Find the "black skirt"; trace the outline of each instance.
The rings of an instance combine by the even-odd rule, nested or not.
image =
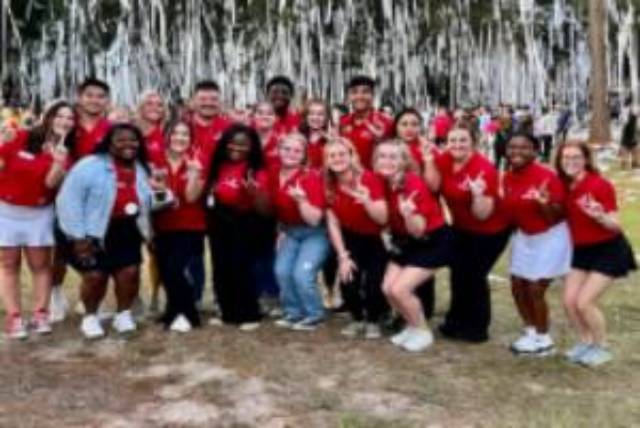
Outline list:
[[[431,232],[427,235],[419,238],[404,235],[400,236],[395,234],[392,238],[392,248],[389,255],[391,261],[401,266],[409,266],[430,269],[434,269],[450,265],[451,261],[453,242],[453,236],[452,232],[448,226],[444,226]]]
[[[589,245],[577,246],[574,249],[572,263],[573,268],[585,271],[595,271],[614,278],[618,278],[626,276],[632,271],[638,269],[633,251],[628,241],[624,235],[620,234],[617,238],[603,242]]]

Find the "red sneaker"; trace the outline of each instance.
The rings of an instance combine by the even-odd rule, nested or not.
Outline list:
[[[20,313],[14,313],[12,314],[7,314],[5,322],[5,333],[8,338],[13,339],[25,339],[29,336],[24,322],[22,318]]]

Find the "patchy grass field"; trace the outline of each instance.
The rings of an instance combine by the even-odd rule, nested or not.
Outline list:
[[[514,358],[507,349],[508,343],[518,334],[520,327],[505,277],[505,263],[503,259],[496,269],[497,278],[493,283],[494,318],[491,342],[481,345],[465,345],[441,340],[424,355],[406,355],[385,341],[367,342],[343,339],[338,332],[346,319],[335,316],[326,327],[314,333],[285,332],[266,325],[255,333],[243,333],[228,327],[206,327],[185,337],[166,333],[151,323],[145,324],[138,334],[127,340],[112,337],[98,342],[86,342],[79,337],[77,315],[60,326],[48,337],[33,337],[25,342],[0,342],[0,427],[342,427],[640,427],[640,306],[638,274],[616,284],[604,301],[612,345],[617,357],[610,365],[594,370],[567,364],[561,356],[544,359]],[[626,231],[640,252],[640,176],[617,172],[611,174],[618,185]],[[560,288],[555,286],[548,296],[552,306],[553,334],[561,351],[574,340],[560,306]],[[448,302],[446,273],[439,275],[436,323],[440,322]],[[77,279],[70,275],[66,289],[72,296]]]

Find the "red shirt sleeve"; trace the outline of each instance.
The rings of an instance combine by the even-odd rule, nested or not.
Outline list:
[[[606,212],[616,212],[618,209],[616,194],[616,191],[614,187],[611,182],[603,178],[602,177],[599,181],[597,186],[594,190],[593,195],[596,200],[602,204]]]

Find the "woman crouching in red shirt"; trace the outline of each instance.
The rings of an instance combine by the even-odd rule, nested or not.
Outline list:
[[[510,345],[513,353],[543,356],[551,354],[554,348],[554,343],[549,333],[549,312],[545,297],[546,291],[553,279],[565,275],[569,270],[571,255],[571,245],[569,231],[564,218],[565,191],[560,180],[554,171],[536,160],[539,152],[539,141],[529,134],[516,134],[508,141],[506,150],[509,168],[503,179],[503,187],[505,208],[510,215],[516,230],[512,242],[510,267],[513,297],[519,313],[525,324],[524,334]]]
[[[45,113],[41,124],[30,131],[15,131],[7,133],[8,141],[0,134],[0,284],[6,314],[5,332],[9,338],[22,339],[28,337],[27,328],[22,317],[19,282],[22,252],[26,257],[34,288],[34,310],[31,326],[36,333],[45,334],[51,331],[48,303],[52,284],[52,258],[54,215],[53,201],[55,190],[62,181],[67,165],[67,157],[72,139],[68,137],[75,120],[72,106],[63,100],[52,105]]]
[[[153,222],[155,230],[154,250],[161,281],[165,288],[167,300],[165,312],[161,319],[165,326],[176,332],[189,332],[193,326],[200,326],[200,319],[195,303],[196,279],[190,273],[194,265],[201,262],[204,250],[205,214],[201,196],[204,188],[204,179],[200,161],[190,155],[192,141],[190,127],[186,122],[179,121],[168,126],[166,131],[167,139],[167,148],[162,156],[156,155],[152,163],[152,173],[156,180],[164,182],[173,197],[173,203],[165,209],[154,214]],[[168,193],[157,192],[156,199],[168,198]]]
[[[338,275],[346,305],[354,321],[341,331],[344,336],[354,337],[362,334],[366,339],[376,339],[381,337],[379,322],[387,307],[381,288],[387,258],[381,235],[382,227],[386,225],[388,214],[383,183],[381,179],[371,172],[362,168],[359,163],[357,151],[350,141],[344,138],[338,138],[327,141],[325,148],[325,185],[328,205],[327,220],[330,239],[337,254],[339,263]]]
[[[594,165],[591,152],[586,142],[568,141],[559,146],[557,154],[556,167],[567,189],[566,212],[574,249],[571,270],[565,279],[564,304],[568,316],[581,341],[565,354],[570,361],[590,366],[600,365],[612,360],[612,355],[606,345],[605,320],[597,302],[615,279],[623,277],[637,268],[633,251],[622,231],[617,215],[616,193],[612,184],[598,173]]]
[[[386,196],[389,212],[389,222],[392,235],[392,247],[383,282],[383,291],[392,307],[401,314],[407,323],[407,327],[391,339],[392,343],[410,352],[420,352],[426,350],[433,342],[433,335],[427,324],[420,301],[414,294],[416,288],[433,276],[437,268],[448,265],[450,261],[451,235],[446,225],[440,205],[420,176],[410,170],[411,156],[406,145],[398,139],[379,143],[374,152],[373,163],[376,172],[384,178],[386,186]]]
[[[238,325],[241,330],[250,331],[258,328],[261,315],[258,300],[258,290],[256,279],[253,273],[256,263],[258,250],[256,241],[258,220],[257,206],[259,187],[264,187],[263,159],[260,138],[253,128],[240,124],[236,124],[227,129],[221,137],[216,147],[211,163],[207,187],[208,225],[207,231],[210,242],[214,276],[213,281],[215,295],[221,311],[221,322]]]

